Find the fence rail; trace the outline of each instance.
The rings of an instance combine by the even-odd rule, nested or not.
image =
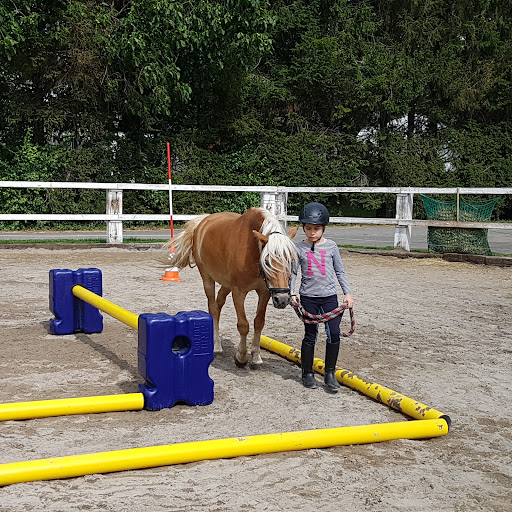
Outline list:
[[[409,250],[412,226],[421,226],[490,229],[498,228],[505,229],[512,229],[512,224],[485,222],[440,221],[416,219],[412,218],[414,194],[439,194],[464,195],[512,195],[512,187],[502,188],[475,188],[391,187],[292,187],[272,186],[172,185],[172,191],[196,192],[259,192],[261,196],[261,205],[271,211],[284,223],[298,221],[298,217],[287,215],[287,202],[289,193],[375,193],[396,195],[396,218],[331,217],[332,223],[380,225],[395,225],[394,247]],[[49,182],[14,181],[0,181],[0,188],[76,189],[97,189],[106,191],[106,214],[0,214],[0,221],[103,221],[107,224],[107,243],[123,243],[123,221],[169,221],[170,214],[125,214],[122,209],[123,190],[149,190],[169,192],[169,184],[113,183]],[[184,221],[193,219],[197,215],[173,214],[173,220]]]
[[[445,188],[427,187],[297,187],[275,186],[239,186],[217,185],[184,185],[172,184],[172,191],[195,191],[210,192],[214,191],[225,192],[247,191],[275,193],[285,192],[294,193],[314,192],[319,193],[387,193],[396,194],[400,193],[415,194],[450,194],[479,195],[512,195],[512,187],[492,188],[485,188],[449,187]],[[55,188],[66,189],[143,190],[169,190],[169,184],[117,183],[62,182],[5,181],[0,181],[0,188],[41,188],[50,189]]]

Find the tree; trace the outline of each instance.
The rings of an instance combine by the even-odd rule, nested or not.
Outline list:
[[[110,181],[161,181],[165,179],[165,142],[170,141],[181,165],[174,179],[192,183],[267,183],[305,185],[454,185],[510,183],[510,163],[502,156],[508,147],[501,134],[509,134],[512,109],[512,25],[508,3],[495,0],[362,0],[354,3],[347,0],[113,0],[47,0],[3,0],[0,7],[0,163],[5,173],[19,166],[19,151],[29,143],[49,162],[55,179]],[[352,202],[373,208],[386,205],[386,197],[368,202],[357,198]],[[241,209],[255,199],[249,195],[239,202],[231,198],[225,206]],[[159,210],[163,206],[148,196],[140,208]],[[203,211],[210,204],[207,199],[193,207]],[[332,208],[342,208],[334,198]]]

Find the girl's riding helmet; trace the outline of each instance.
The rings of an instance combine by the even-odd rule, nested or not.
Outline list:
[[[326,226],[329,222],[329,213],[326,207],[320,203],[316,202],[313,202],[308,204],[304,207],[300,216],[299,217],[299,221],[303,224],[310,224],[321,225]]]

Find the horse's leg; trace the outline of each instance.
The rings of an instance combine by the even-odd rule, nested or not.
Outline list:
[[[217,343],[214,344],[214,353],[222,353],[223,350],[220,341],[219,328],[219,324],[221,311],[226,301],[226,298],[232,290],[222,285],[219,291],[218,290],[216,301],[217,309],[216,318],[216,322],[214,322],[214,339]]]
[[[254,321],[254,332],[251,350],[251,364],[256,365],[262,364],[262,361],[260,353],[260,341],[261,335],[265,322],[265,314],[270,296],[269,291],[265,290],[258,293],[258,302],[256,315]]]
[[[235,364],[239,367],[243,367],[248,363],[247,342],[247,337],[249,330],[249,323],[246,316],[244,303],[247,293],[236,289],[235,288],[232,292],[234,304],[237,316],[237,328],[240,335],[240,341],[235,356]]]
[[[207,297],[208,303],[208,309],[213,318],[214,330],[214,353],[222,353],[222,348],[219,335],[219,325],[220,309],[216,301],[215,296],[215,281],[205,272],[199,269],[203,282],[204,291]]]

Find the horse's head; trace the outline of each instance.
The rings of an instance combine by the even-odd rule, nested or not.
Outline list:
[[[254,235],[262,246],[260,261],[260,271],[263,278],[271,295],[273,306],[279,309],[283,309],[289,304],[290,298],[290,293],[289,282],[291,274],[292,264],[297,262],[297,255],[295,245],[291,240],[296,234],[299,228],[295,227],[286,234],[280,230],[278,231],[273,231],[267,235],[257,231],[253,231]]]

